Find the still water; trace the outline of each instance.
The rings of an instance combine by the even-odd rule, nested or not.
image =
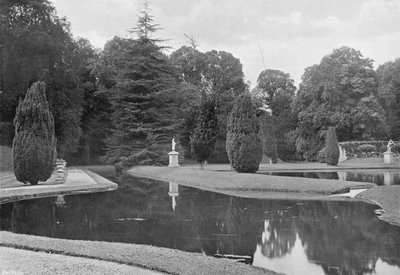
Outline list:
[[[217,257],[224,257],[288,274],[400,274],[400,227],[393,226],[379,220],[373,212],[377,207],[363,203],[341,202],[265,200],[233,197],[192,188],[124,175],[117,180],[120,185],[118,190],[104,193],[64,196],[15,202],[0,205],[0,229],[21,233],[71,239],[94,240],[146,244],[194,252],[198,252]],[[102,174],[115,181],[111,174]]]
[[[346,181],[350,181],[367,182],[374,183],[378,185],[400,185],[400,172],[397,168],[397,170],[351,170],[347,171],[345,170],[336,172],[334,171],[322,171],[318,172],[314,171],[306,172],[279,172],[265,173],[265,174],[277,176],[303,177],[306,178],[329,179],[334,179]]]

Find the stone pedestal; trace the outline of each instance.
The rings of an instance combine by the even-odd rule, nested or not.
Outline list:
[[[178,163],[178,159],[179,153],[175,151],[172,151],[168,153],[169,157],[169,163],[168,167],[180,167]]]
[[[394,162],[393,152],[384,152],[384,163],[389,164]]]
[[[392,185],[394,182],[394,173],[386,172],[384,172],[384,185]]]

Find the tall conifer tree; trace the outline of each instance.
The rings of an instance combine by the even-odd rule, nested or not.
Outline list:
[[[54,130],[54,119],[49,109],[49,105],[46,99],[44,82],[38,82],[33,84],[26,94],[25,99],[20,101],[16,111],[16,115],[14,121],[15,129],[15,133],[12,150],[13,156],[14,173],[18,181],[25,182],[29,182],[34,186],[40,181],[45,181],[50,177],[54,168],[56,153],[56,142]]]
[[[326,133],[325,144],[325,158],[327,165],[331,165],[334,166],[338,164],[340,153],[338,141],[335,129],[335,127],[329,127]]]
[[[228,120],[226,144],[226,148],[232,168],[239,172],[244,172],[253,173],[257,171],[262,158],[262,142],[259,134],[260,128],[259,121],[256,115],[256,109],[249,93],[245,93],[237,98],[234,104]]]
[[[116,84],[111,102],[113,110],[112,121],[113,127],[112,134],[107,140],[107,157],[110,162],[117,162],[123,159],[128,159],[130,165],[141,163],[156,163],[162,148],[168,145],[173,135],[174,125],[174,106],[172,100],[172,93],[176,85],[172,70],[167,58],[163,51],[165,47],[158,44],[163,40],[151,37],[159,28],[153,21],[147,2],[139,17],[137,25],[131,32],[136,35],[136,39],[129,39],[129,45],[122,54],[117,65],[118,74],[116,78]]]

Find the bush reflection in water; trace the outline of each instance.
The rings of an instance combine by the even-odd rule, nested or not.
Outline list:
[[[146,179],[140,179],[127,175],[122,175],[118,181],[120,186],[117,191],[102,193],[30,200],[0,205],[1,229],[21,233],[71,239],[95,240],[147,244],[195,252],[202,252],[208,255],[240,255],[239,259],[251,263],[257,246],[261,247],[261,251],[264,256],[271,259],[279,258],[291,253],[297,238],[301,241],[306,257],[311,261],[321,266],[327,274],[359,274],[372,271],[379,258],[391,265],[400,266],[400,228],[382,222],[374,214],[375,207],[364,203],[342,202],[264,200],[240,198],[179,186],[179,194],[174,186]],[[113,175],[102,173],[109,178]]]

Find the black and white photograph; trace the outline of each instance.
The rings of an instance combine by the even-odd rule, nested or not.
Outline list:
[[[112,274],[141,275],[171,274],[178,275],[400,275],[400,0],[6,0],[0,0],[0,275],[108,275]]]

